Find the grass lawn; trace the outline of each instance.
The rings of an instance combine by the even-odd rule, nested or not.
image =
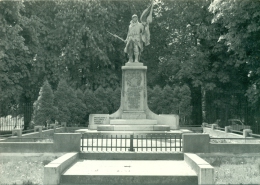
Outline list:
[[[25,154],[19,153],[6,154],[0,153],[0,183],[3,184],[21,184],[26,181],[26,182],[29,181],[35,184],[43,184],[44,168],[44,166],[53,160],[63,155],[63,153],[41,153],[33,154],[29,153]]]
[[[213,166],[215,171],[215,184],[260,184],[260,154],[199,154],[199,156],[205,160]]]

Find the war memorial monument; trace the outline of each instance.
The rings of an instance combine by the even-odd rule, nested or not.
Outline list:
[[[89,124],[87,132],[104,131],[115,131],[119,132],[124,131],[136,131],[134,132],[155,131],[170,132],[170,130],[175,130],[179,128],[179,115],[157,115],[150,110],[147,103],[147,76],[146,78],[147,67],[140,62],[140,56],[145,46],[150,45],[150,36],[149,25],[152,21],[153,3],[142,13],[139,23],[137,15],[133,15],[129,27],[127,37],[124,41],[126,45],[123,51],[128,54],[129,61],[122,67],[122,76],[121,99],[120,107],[114,114],[91,114],[89,117]]]

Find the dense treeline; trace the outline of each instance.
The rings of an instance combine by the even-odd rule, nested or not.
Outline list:
[[[67,83],[65,80],[60,80],[57,90],[53,92],[51,87],[47,80],[45,81],[43,86],[41,87],[38,98],[34,103],[33,123],[37,125],[44,125],[55,121],[62,122],[66,122],[69,124],[86,125],[89,115],[93,113],[102,114],[111,114],[117,111],[120,106],[121,90],[120,88],[113,89],[100,87],[93,91],[87,88],[84,92],[79,89],[74,91]],[[180,118],[181,124],[189,124],[189,117],[191,112],[190,99],[190,91],[188,86],[176,87],[172,88],[167,85],[163,89],[158,86],[152,88],[148,88],[148,105],[153,112],[165,114],[179,114]]]
[[[180,114],[185,123],[200,124],[204,121],[211,123],[220,118],[223,124],[228,118],[240,118],[248,124],[253,125],[260,121],[260,95],[259,91],[260,75],[259,49],[260,45],[260,0],[244,0],[177,0],[173,1],[157,0],[154,7],[153,22],[150,26],[151,36],[151,44],[147,46],[142,54],[142,61],[148,68],[147,74],[149,88],[162,99],[151,99],[150,108],[157,113],[173,113]],[[82,0],[74,1],[55,1],[0,1],[0,10],[0,111],[1,116],[8,115],[11,109],[19,109],[24,104],[35,106],[34,102],[38,99],[40,89],[47,79],[54,94],[52,99],[46,105],[53,101],[55,111],[60,111],[61,118],[71,119],[71,116],[81,112],[76,109],[68,114],[67,109],[72,110],[79,102],[75,100],[74,105],[69,105],[69,100],[63,101],[55,98],[55,93],[59,93],[64,86],[61,80],[66,80],[68,87],[73,95],[71,101],[75,98],[87,98],[94,103],[81,105],[82,109],[92,113],[107,112],[117,109],[116,105],[106,103],[103,97],[114,98],[114,102],[120,101],[110,94],[116,94],[115,90],[120,93],[121,67],[127,60],[123,51],[124,43],[108,34],[107,31],[115,33],[122,38],[126,37],[129,22],[133,14],[140,15],[150,2],[149,0],[137,1],[114,1],[106,0],[86,1]],[[189,104],[188,109],[176,108],[176,101],[180,104]],[[94,101],[90,97],[98,90],[100,98]],[[24,114],[25,122],[27,126],[32,115]],[[78,116],[76,121],[81,122],[83,118]],[[72,107],[63,107],[64,104]],[[106,92],[105,97],[101,92]]]

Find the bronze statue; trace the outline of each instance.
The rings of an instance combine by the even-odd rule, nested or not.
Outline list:
[[[130,22],[129,28],[126,40],[125,41],[126,45],[124,51],[124,52],[128,54],[129,60],[128,62],[139,62],[141,53],[143,50],[144,45],[146,46],[150,44],[150,36],[149,25],[152,21],[153,1],[152,4],[146,9],[145,9],[140,18],[141,24],[138,20],[138,17],[135,13],[132,17],[132,19]]]

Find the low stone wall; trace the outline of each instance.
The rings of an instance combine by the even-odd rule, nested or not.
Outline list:
[[[244,136],[242,135],[237,134],[223,131],[221,130],[214,129],[205,127],[203,127],[203,133],[209,134],[212,137],[227,138],[244,138]]]
[[[184,130],[189,130],[195,133],[203,133],[203,128],[201,127],[194,127],[190,126],[192,127],[186,126],[180,126],[179,129]]]
[[[53,152],[53,143],[45,143],[27,142],[1,142],[0,145],[0,153],[44,153]]]
[[[54,137],[52,136],[56,133],[64,133],[66,129],[65,127],[60,127],[60,128],[44,130],[43,129],[42,133],[38,132],[34,132],[25,134],[22,134],[22,135],[18,137],[19,136],[12,136],[11,138],[1,139],[1,142],[32,142],[32,139],[29,138],[47,138]],[[27,140],[23,138],[28,138],[28,140]],[[18,139],[21,138],[23,139]]]
[[[35,132],[26,134],[24,134],[20,137],[24,138],[28,138],[39,137],[48,138],[46,137],[51,137],[55,134],[53,133],[64,133],[66,128],[65,127],[62,127],[54,129],[42,130],[42,132],[41,136],[39,132]]]
[[[201,158],[195,154],[187,153],[184,154],[184,159],[187,164],[197,173],[198,177],[198,184],[200,185],[205,184],[211,185],[209,184],[214,184],[214,169],[211,165]]]
[[[210,143],[210,152],[213,153],[232,153],[236,154],[251,153],[260,153],[260,144],[232,144],[228,143],[222,144],[214,144]]]
[[[54,141],[52,142],[0,142],[0,153],[39,153],[58,152],[56,153],[63,152],[79,152],[80,150],[80,144],[81,134],[75,133],[55,133],[54,136]]]
[[[63,171],[66,169],[78,160],[78,153],[68,153],[64,155],[55,160],[48,164],[44,167],[44,185],[51,185],[60,184],[60,177]]]
[[[89,127],[66,127],[65,131],[68,133],[75,133],[76,130],[82,129],[86,129]]]

